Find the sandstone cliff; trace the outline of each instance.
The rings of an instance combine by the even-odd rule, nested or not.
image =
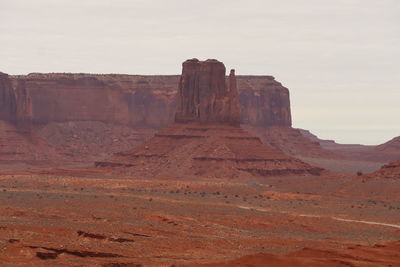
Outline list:
[[[0,120],[10,121],[14,122],[16,118],[17,106],[16,100],[16,96],[12,86],[11,81],[8,75],[0,72]]]
[[[15,142],[6,140],[21,140],[21,134],[25,135],[24,141],[35,136],[45,140],[65,158],[88,162],[98,160],[118,151],[136,146],[153,136],[155,131],[173,122],[178,103],[178,92],[180,76],[176,75],[154,76],[110,74],[105,75],[87,74],[47,74],[33,73],[28,75],[10,76],[1,72],[0,77],[0,119],[12,124],[7,127],[0,127],[0,136],[6,136],[1,140],[10,144]],[[298,130],[291,128],[289,90],[284,87],[271,76],[236,76],[232,73],[223,82],[221,77],[220,84],[225,84],[227,90],[235,87],[235,79],[238,93],[241,123],[248,131],[257,136],[265,143],[290,155],[315,158],[367,160],[373,162],[386,163],[400,158],[397,139],[380,146],[342,145],[313,138],[306,134],[306,138],[300,135]],[[3,143],[4,149],[0,148],[0,153],[7,153],[9,159],[38,158],[32,151],[22,157],[23,150],[18,150],[20,154],[10,153],[12,145],[5,148]],[[233,103],[225,105],[223,109],[238,110]],[[356,167],[366,172],[370,167],[365,169]],[[371,170],[377,170],[375,164]]]
[[[131,150],[117,153],[105,160],[96,162],[95,166],[101,168],[106,172],[116,173],[141,177],[172,177],[193,176],[223,178],[231,178],[262,177],[274,175],[320,175],[323,170],[291,157],[261,142],[259,138],[251,135],[240,127],[240,113],[238,104],[235,73],[231,70],[227,86],[224,64],[216,60],[201,61],[193,59],[184,62],[178,93],[179,103],[175,118],[176,122],[156,133],[154,137],[143,144]]]
[[[36,125],[43,125],[53,122],[90,121],[108,122],[125,125],[144,125],[157,128],[171,121],[175,106],[174,102],[176,93],[175,76],[156,77],[119,75],[112,75],[58,74],[29,74],[31,75],[14,77],[14,86],[25,90],[31,96],[31,120]]]
[[[241,114],[241,123],[256,126],[285,126],[289,127],[292,125],[290,103],[289,90],[284,87],[271,76],[238,76],[237,80],[238,84],[239,98]]]
[[[155,131],[173,122],[177,104],[177,98],[180,76],[176,75],[153,76],[109,74],[105,75],[87,74],[47,74],[34,73],[27,75],[10,76],[6,74],[0,75],[0,119],[9,122],[8,126],[0,127],[1,146],[0,153],[7,155],[3,160],[7,160],[6,165],[10,166],[10,160],[20,164],[22,159],[24,164],[31,164],[40,159],[34,149],[23,150],[35,139],[44,141],[61,156],[61,165],[72,162],[88,162],[101,159],[112,153],[136,146],[154,135]],[[237,87],[239,92],[240,108],[243,122],[262,125],[277,124],[290,125],[290,111],[287,89],[283,87],[270,76],[243,76],[235,77],[232,72],[225,82],[227,89]],[[276,100],[276,91],[282,96],[281,103],[287,103],[287,106],[278,107],[271,113],[269,109]],[[231,102],[226,108],[239,112],[235,103]],[[20,149],[13,150],[16,142],[11,140],[20,140]],[[270,114],[275,114],[278,118],[272,118]],[[40,152],[46,154],[45,150],[41,148]],[[289,116],[279,117],[283,113]],[[236,89],[230,91],[236,94]]]
[[[178,106],[175,117],[175,122],[190,122],[213,123],[225,123],[233,125],[240,125],[240,117],[237,94],[236,79],[233,69],[230,74],[227,86],[225,75],[226,70],[224,64],[216,60],[200,61],[196,59],[184,61],[178,92]]]
[[[21,132],[27,131],[29,132],[31,121],[32,114],[31,113],[31,100],[29,95],[25,87],[23,80],[19,81],[13,86],[12,81],[8,75],[0,72],[0,120],[8,121],[16,126]]]
[[[44,74],[34,73],[28,75],[10,76],[14,88],[25,89],[31,100],[30,112],[32,123],[36,125],[43,125],[53,122],[86,121],[93,121],[110,122],[124,125],[137,126],[146,126],[158,129],[165,126],[173,121],[177,103],[176,98],[180,76],[176,75],[164,76],[125,75],[109,74],[105,75],[85,74]],[[237,86],[239,98],[242,123],[253,125],[274,126],[272,125],[291,126],[289,92],[271,76],[237,76]],[[226,79],[229,87],[229,78]]]

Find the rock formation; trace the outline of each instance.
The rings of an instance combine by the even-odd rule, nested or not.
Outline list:
[[[47,74],[33,73],[28,75],[9,76],[14,89],[19,88],[24,89],[31,100],[30,114],[33,125],[44,125],[55,122],[95,121],[120,124],[128,126],[144,126],[159,129],[173,122],[175,117],[175,112],[178,104],[177,95],[180,76],[176,75],[154,76],[110,74],[105,75],[87,74]],[[237,86],[241,116],[241,123],[262,126],[291,126],[290,104],[288,89],[284,87],[271,76],[237,76]],[[222,90],[227,90],[231,87],[227,76],[227,85],[221,80]],[[16,103],[17,107],[24,103]],[[11,105],[12,101],[6,101]],[[27,108],[21,107],[22,111]]]
[[[232,70],[229,79],[229,85],[227,85],[225,77],[225,68],[224,64],[216,60],[200,61],[196,59],[188,60],[183,63],[183,68],[178,91],[178,108],[175,117],[175,122],[190,122],[213,123],[225,123],[233,125],[240,125],[240,115],[237,95],[236,80],[234,70]]]
[[[278,150],[282,151],[286,154],[297,157],[323,158],[326,159],[338,159],[342,157],[329,150],[323,148],[317,141],[311,140],[303,135],[299,129],[295,129],[290,127],[282,126],[273,126],[267,127],[257,126],[253,126],[246,124],[242,127],[249,132],[257,136],[261,139],[264,144],[267,144]]]
[[[136,176],[162,177],[175,176],[198,176],[205,177],[238,178],[257,176],[305,174],[319,175],[323,169],[313,167],[299,160],[290,157],[262,143],[259,138],[254,137],[239,127],[239,111],[237,103],[236,83],[235,73],[231,72],[229,79],[229,86],[226,85],[225,76],[225,68],[223,64],[215,60],[200,61],[196,60],[190,60],[183,63],[183,70],[179,88],[179,104],[176,115],[176,123],[162,130],[151,139],[140,146],[130,151],[117,153],[108,159],[94,164],[98,167],[107,168]]]
[[[0,120],[8,121],[16,126],[18,130],[23,131],[27,131],[29,132],[31,120],[31,101],[29,96],[22,81],[18,81],[16,86],[14,87],[11,80],[7,74],[0,73]]]
[[[180,100],[178,93],[180,76],[176,75],[153,76],[110,74],[105,75],[91,74],[69,74],[57,73],[47,74],[33,73],[28,75],[13,76],[5,74],[0,74],[0,119],[11,123],[10,127],[16,127],[11,131],[26,135],[25,139],[31,136],[41,137],[60,154],[77,161],[93,161],[122,149],[131,148],[152,137],[154,132],[174,122],[175,112]],[[291,128],[291,121],[289,91],[271,76],[237,76],[233,81],[230,74],[225,81],[220,77],[221,91],[226,90],[235,93],[235,80],[238,93],[241,125],[248,131],[261,138],[263,142],[289,155],[302,157],[332,159],[341,158],[355,160],[364,159],[376,164],[386,163],[399,158],[400,150],[394,141],[375,147],[341,145],[337,146],[334,142],[319,142],[315,139],[303,138],[298,134],[298,130]],[[222,118],[227,109],[236,110],[235,103],[227,104],[219,95],[214,101],[222,113],[217,116],[219,121],[227,120],[231,126],[238,114],[233,114],[231,118]],[[367,164],[366,168],[361,168],[365,172],[378,169]],[[0,135],[11,137],[9,132]],[[20,158],[10,154],[9,158]],[[125,134],[133,131],[135,135]],[[108,129],[107,134],[102,129]],[[202,80],[208,79],[203,75]],[[311,165],[316,163],[310,160]]]
[[[155,77],[151,77],[147,80],[135,76],[126,78],[122,75],[116,78],[110,75],[102,79],[93,75],[53,75],[31,74],[14,80],[15,86],[26,92],[31,97],[31,111],[32,123],[36,125],[45,125],[54,122],[94,121],[135,126],[145,126],[157,128],[168,123],[174,112],[175,90],[171,93],[172,88],[168,88],[169,76],[162,81]],[[150,81],[154,85],[149,85]]]
[[[131,148],[152,137],[155,131],[173,122],[179,99],[177,95],[179,87],[180,76],[176,75],[155,76],[110,74],[105,75],[91,74],[77,74],[55,73],[47,74],[33,73],[28,75],[10,76],[6,74],[1,74],[0,101],[0,120],[5,120],[10,123],[9,127],[16,127],[12,131],[25,135],[25,138],[38,137],[45,140],[65,158],[64,162],[72,160],[86,162],[95,160],[128,147]],[[228,124],[237,125],[237,118],[241,109],[241,121],[253,125],[290,125],[290,111],[288,90],[270,76],[240,76],[233,80],[234,72],[225,81],[220,77],[221,90],[237,93],[233,88],[238,88],[240,106],[238,110],[236,101],[228,103],[218,95],[215,100],[221,113],[214,120],[228,120]],[[230,118],[223,118],[228,110],[232,110]],[[18,161],[21,157],[9,154],[10,161],[13,157]],[[11,137],[9,132],[0,135]],[[108,129],[107,135],[102,129]],[[133,136],[125,132],[134,132]],[[28,153],[25,158],[30,158]],[[216,62],[216,66],[222,66]]]
[[[16,96],[14,91],[10,80],[8,75],[0,72],[0,120],[11,121],[9,122],[14,122],[16,118],[17,106],[16,100]]]
[[[292,125],[291,118],[289,91],[287,88],[283,87],[281,83],[277,82],[273,76],[241,76],[238,80],[239,98],[241,113],[241,123],[246,125],[267,127],[274,126],[282,126],[289,127]]]
[[[378,171],[371,174],[366,175],[367,177],[378,178],[385,178],[400,179],[400,160],[396,160],[398,161],[395,161],[385,165],[379,170]]]
[[[65,162],[65,159],[47,142],[41,138],[34,137],[20,129],[8,121],[0,120],[0,169],[22,168],[22,169],[33,165],[41,167],[46,166],[52,166],[56,161]]]

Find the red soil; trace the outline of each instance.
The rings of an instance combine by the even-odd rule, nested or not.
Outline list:
[[[400,258],[399,254],[400,250],[400,241],[381,245],[376,245],[372,247],[362,246],[352,246],[345,249],[324,249],[306,248],[302,250],[283,255],[275,255],[262,253],[258,254],[245,256],[235,260],[208,264],[198,264],[186,265],[184,266],[197,267],[217,266],[258,267],[270,266],[272,267],[297,266],[301,267],[324,266],[334,267],[347,266],[372,267],[375,266],[395,266],[400,265]]]

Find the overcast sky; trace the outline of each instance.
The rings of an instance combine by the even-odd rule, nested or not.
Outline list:
[[[310,130],[321,138],[334,139],[342,143],[378,144],[400,135],[400,0],[200,0],[20,0],[0,0],[0,71],[12,74],[26,74],[32,72],[73,72],[147,74],[179,74],[184,59],[196,57],[200,59],[215,58],[223,61],[228,68],[235,68],[237,74],[251,74],[272,75],[290,89],[291,94],[293,126]]]

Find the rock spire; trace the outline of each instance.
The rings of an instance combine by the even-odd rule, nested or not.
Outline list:
[[[211,59],[204,61],[200,61],[197,59],[191,59],[184,62],[178,90],[178,106],[175,118],[175,122],[223,123],[223,124],[240,125],[240,112],[238,98],[236,79],[234,70],[231,70],[228,82],[226,79],[226,69],[223,63],[215,59]]]

